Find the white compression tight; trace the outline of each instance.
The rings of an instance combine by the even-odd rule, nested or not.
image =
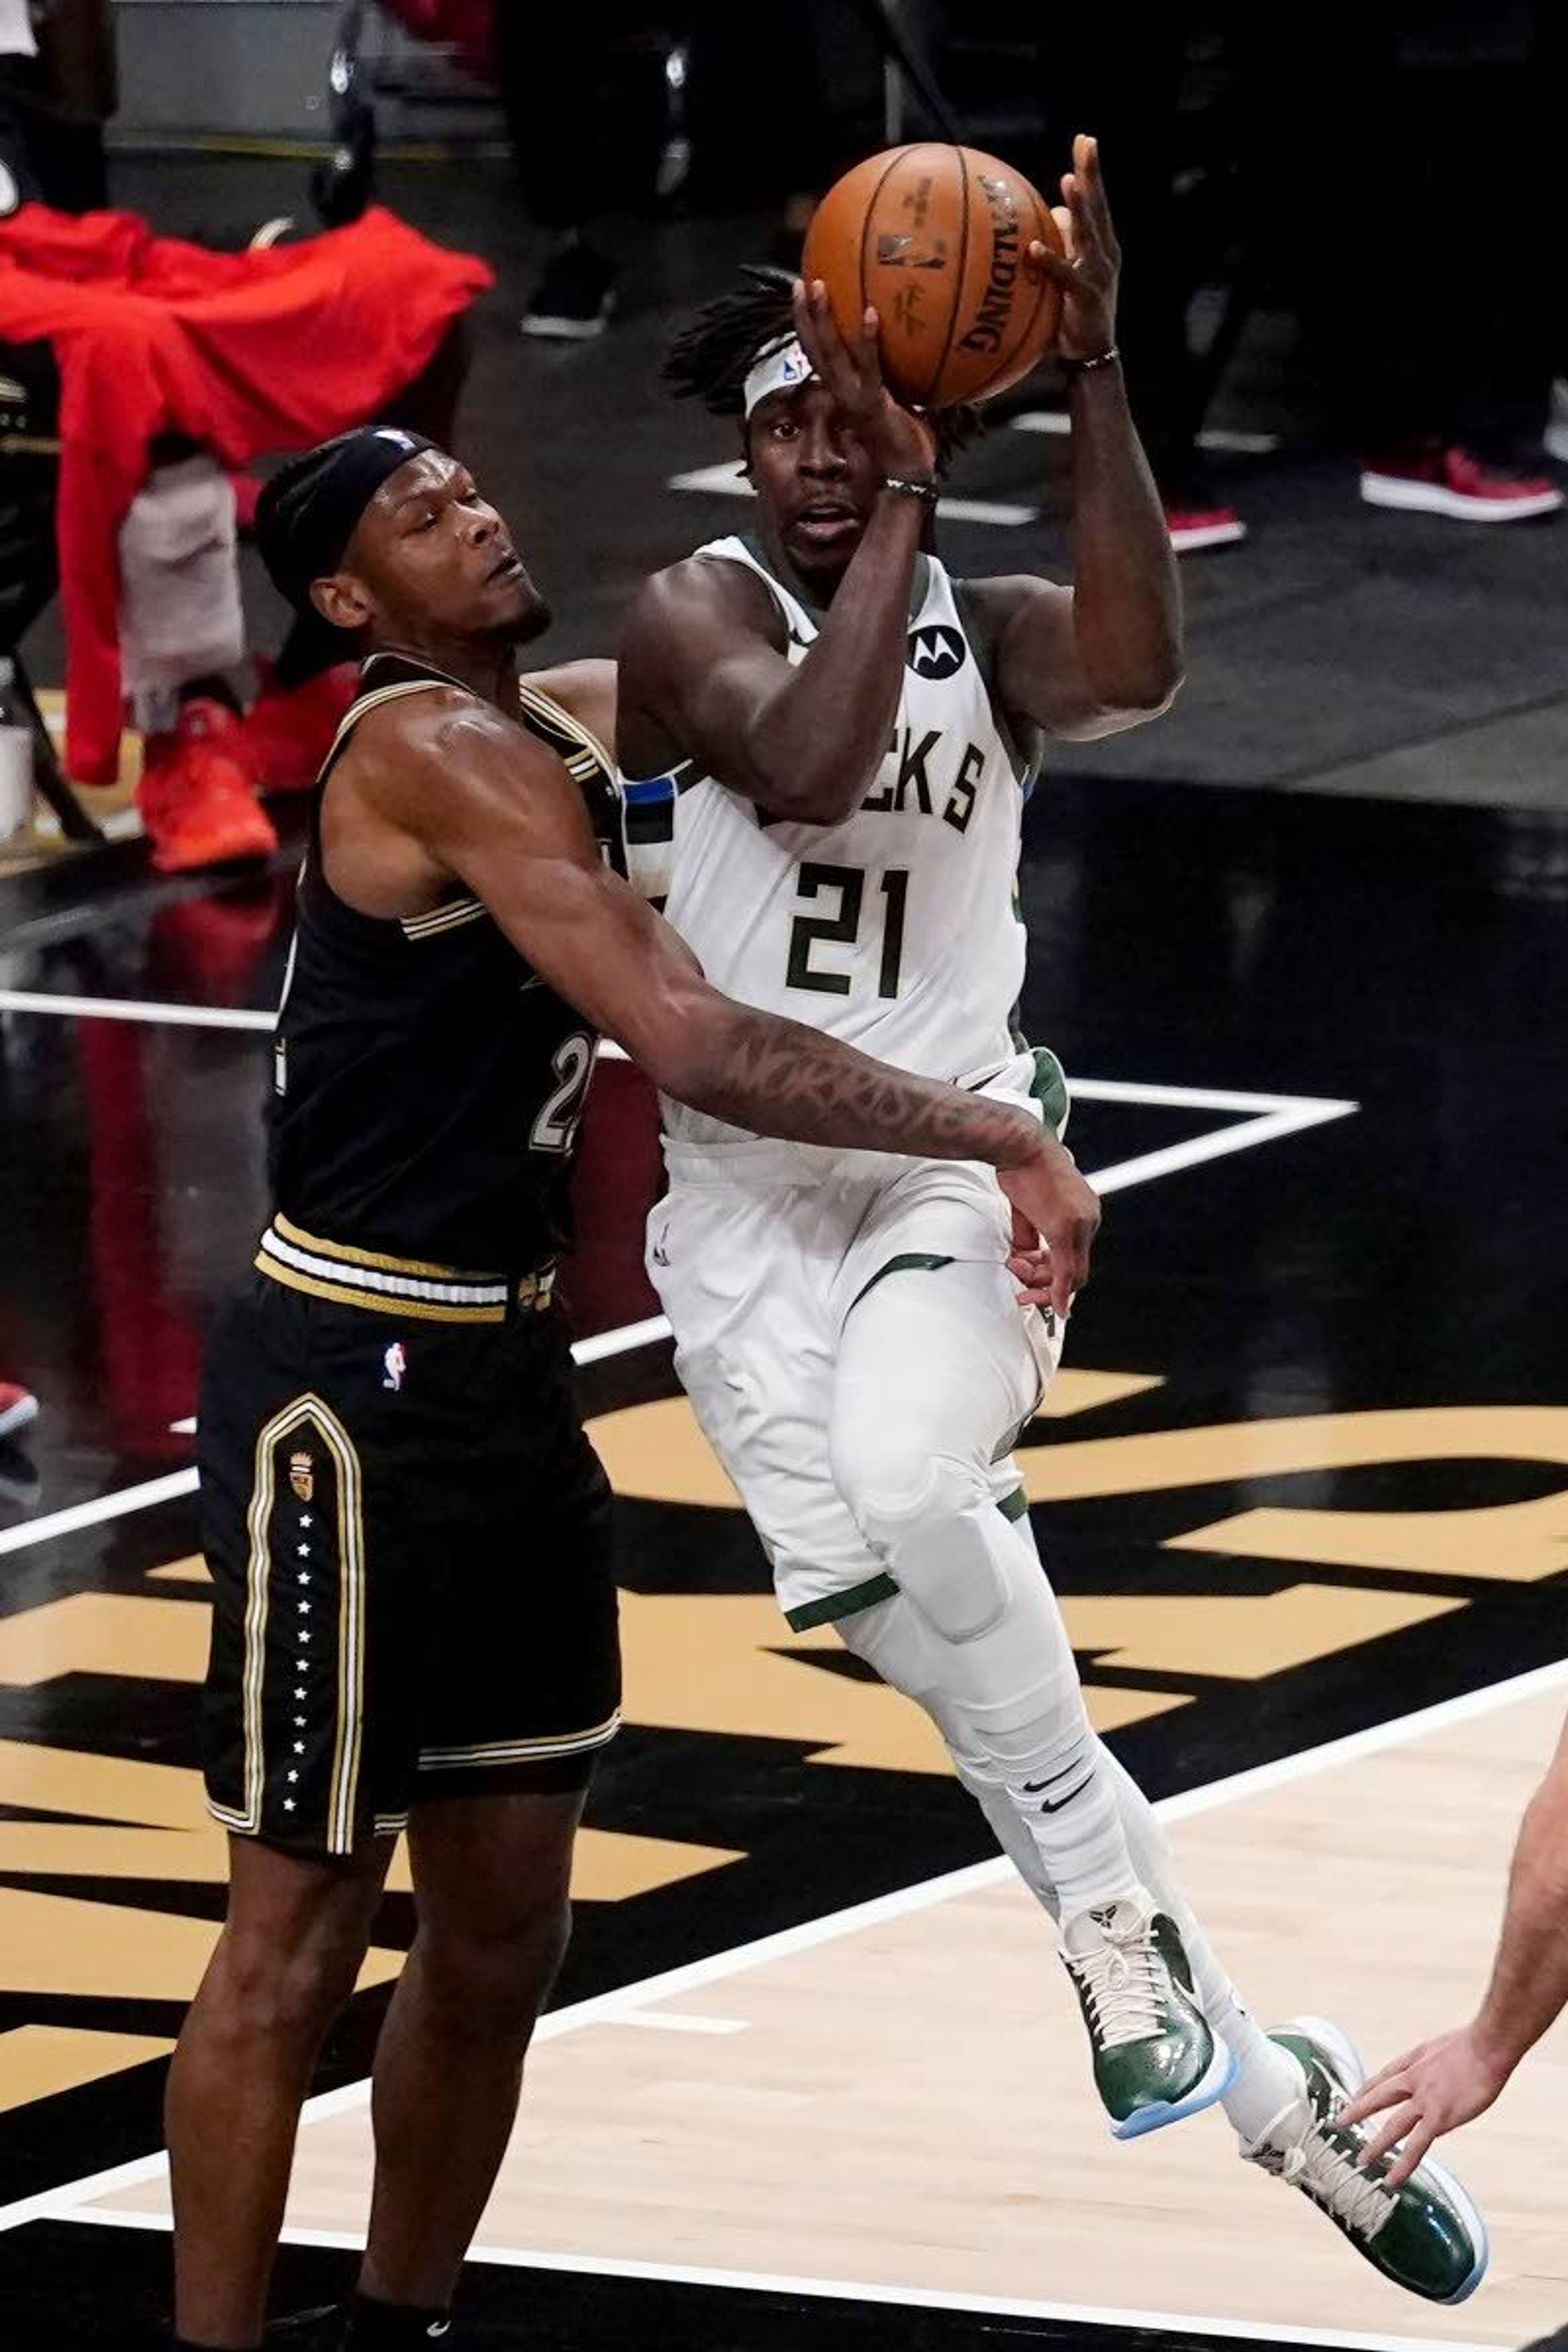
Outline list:
[[[1147,1800],[1089,1725],[1069,1641],[1026,1519],[1010,1523],[994,1506],[992,1454],[1030,1408],[1035,1374],[1004,1268],[970,1263],[886,1277],[851,1313],[841,1347],[831,1440],[835,1483],[900,1587],[897,1596],[838,1622],[846,1646],[931,1714],[960,1774],[1026,1884],[1058,1923],[1094,1904],[1148,1891],[1181,1932],[1204,2012],[1239,2062],[1225,2112],[1245,2137],[1259,2135],[1300,2090],[1297,2070],[1246,2010],[1181,1893],[1165,1837]]]
[[[850,1647],[892,1610],[900,1625],[895,1671],[870,1661],[931,1714],[966,1780],[995,1790],[1030,1838],[1067,1916],[1140,1893],[1104,1753],[1089,1723],[1069,1640],[1025,1522],[1011,1522],[997,1507],[992,1463],[1035,1405],[1039,1376],[1004,1265],[964,1260],[934,1270],[905,1269],[885,1276],[851,1310],[841,1339],[830,1428],[830,1462],[835,1484],[870,1546],[898,1582],[900,1599],[844,1622]]]

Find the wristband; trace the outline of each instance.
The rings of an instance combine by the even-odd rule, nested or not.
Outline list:
[[[1062,371],[1070,377],[1079,376],[1120,363],[1119,347],[1113,343],[1101,352],[1087,358],[1062,357],[1058,362]]]
[[[879,490],[914,498],[933,508],[939,499],[939,488],[934,478],[889,477],[881,478],[879,487]]]

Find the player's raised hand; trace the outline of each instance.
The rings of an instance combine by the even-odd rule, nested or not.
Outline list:
[[[935,437],[929,425],[896,402],[883,377],[879,341],[879,321],[875,308],[867,307],[853,338],[846,338],[836,320],[823,280],[795,283],[793,302],[795,332],[814,372],[884,474],[925,475],[935,466]]]
[[[1062,236],[1065,251],[1058,255],[1040,240],[1032,241],[1026,252],[1027,266],[1049,277],[1063,291],[1064,302],[1058,348],[1066,359],[1095,358],[1113,346],[1121,255],[1100,165],[1098,141],[1081,132],[1073,141],[1073,169],[1061,178],[1064,205],[1052,207],[1052,215]]]
[[[1343,2126],[1365,2123],[1375,2115],[1387,2118],[1368,2143],[1360,2159],[1364,2168],[1396,2151],[1385,2179],[1391,2189],[1407,2180],[1437,2137],[1473,2119],[1492,2105],[1508,2079],[1509,2066],[1488,2051],[1474,2024],[1418,2045],[1370,2078],[1337,2118]]]
[[[1014,1210],[1014,1247],[1007,1263],[1026,1304],[1048,1307],[1065,1320],[1076,1294],[1088,1283],[1091,1251],[1100,1220],[1100,1202],[1064,1147],[1050,1137],[1042,1137],[1040,1151],[1022,1163],[998,1171],[998,1180]],[[1033,1247],[1019,1244],[1029,1234],[1038,1237]]]

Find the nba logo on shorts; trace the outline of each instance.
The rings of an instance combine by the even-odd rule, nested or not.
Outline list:
[[[384,1360],[384,1371],[382,1387],[392,1391],[400,1391],[407,1364],[405,1350],[401,1341],[394,1341],[385,1349]]]

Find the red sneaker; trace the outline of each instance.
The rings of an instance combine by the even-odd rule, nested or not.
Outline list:
[[[1492,466],[1462,447],[1429,445],[1410,447],[1384,458],[1369,460],[1360,477],[1360,492],[1363,502],[1385,508],[1433,513],[1469,521],[1500,523],[1553,513],[1563,506],[1563,491],[1546,477],[1523,475]]]
[[[0,1380],[0,1439],[8,1438],[31,1423],[37,1417],[39,1409],[37,1398],[19,1383]]]
[[[1199,506],[1183,501],[1168,501],[1163,508],[1173,550],[1180,554],[1203,549],[1238,543],[1247,537],[1247,525],[1236,510],[1222,505]]]
[[[199,698],[184,705],[176,730],[145,740],[142,775],[135,794],[144,827],[153,845],[153,867],[163,873],[185,872],[237,860],[266,858],[279,848],[278,835],[256,798],[238,719],[220,702]]]
[[[259,693],[243,724],[244,755],[256,783],[262,792],[287,792],[310,788],[331,748],[339,723],[354,698],[357,673],[353,665],[339,665],[289,690],[274,686],[272,664],[258,659]]]

